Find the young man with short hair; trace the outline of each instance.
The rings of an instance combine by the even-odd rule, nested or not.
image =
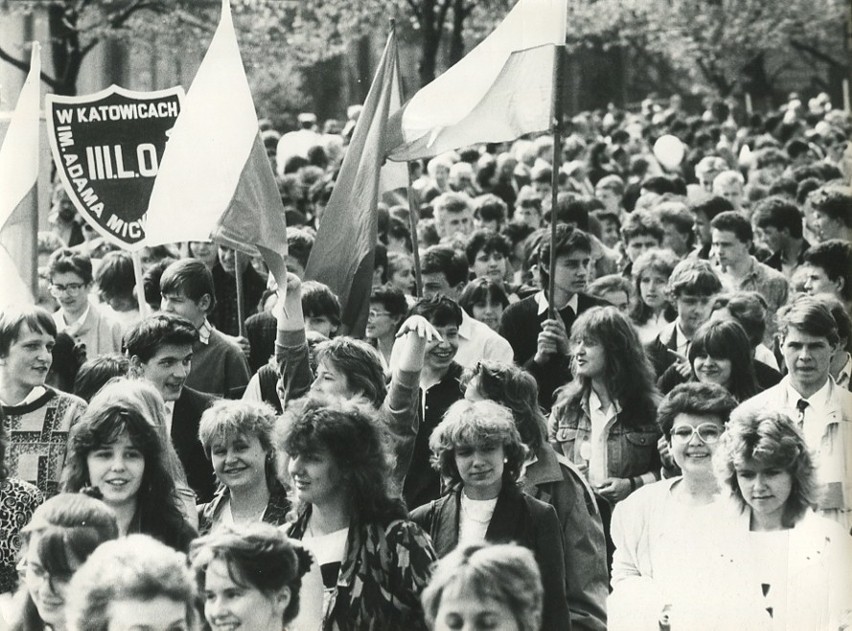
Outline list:
[[[770,257],[763,261],[764,264],[782,273],[787,279],[791,279],[794,272],[804,261],[804,256],[810,245],[804,238],[802,214],[796,204],[778,195],[761,200],[756,204],[752,218],[759,239],[772,253]]]
[[[810,295],[822,293],[828,293],[834,295],[846,306],[847,310],[852,310],[852,244],[838,239],[832,239],[813,246],[804,253],[804,262],[802,271],[804,275],[804,291]]]
[[[692,338],[700,327],[710,318],[715,296],[723,289],[720,280],[708,262],[697,259],[688,259],[678,263],[670,276],[666,290],[670,301],[675,307],[678,315],[674,322],[668,324],[646,348],[646,353],[658,376],[662,375],[668,367],[677,362],[682,366],[682,376],[688,376],[690,369],[687,357]]]
[[[626,216],[622,225],[621,231],[626,257],[622,271],[623,275],[627,278],[631,277],[633,263],[644,253],[652,249],[660,248],[664,237],[664,230],[656,216],[649,211],[635,210],[634,212]]]
[[[67,248],[63,248],[54,252],[49,259],[48,272],[51,293],[59,303],[59,309],[52,315],[58,332],[64,332],[73,338],[77,344],[85,345],[87,359],[93,359],[103,354],[120,352],[122,331],[121,324],[107,315],[99,305],[92,303],[89,299],[89,293],[93,279],[91,261],[88,256]]]
[[[188,484],[196,492],[199,502],[211,501],[215,488],[215,483],[212,466],[198,438],[198,429],[202,413],[211,406],[216,398],[185,386],[193,361],[193,346],[198,342],[198,333],[192,323],[182,317],[169,313],[158,313],[143,319],[126,334],[124,340],[124,351],[131,364],[131,372],[155,386],[162,396],[166,407],[166,428],[185,471]]]
[[[722,212],[734,210],[733,205],[726,199],[718,196],[714,196],[690,204],[689,209],[692,213],[694,218],[694,228],[696,239],[696,248],[689,257],[705,260],[710,259],[712,244],[711,221]]]
[[[428,248],[421,258],[423,290],[423,298],[433,298],[442,294],[456,302],[467,283],[469,275],[468,260],[464,254],[447,246],[439,245]],[[458,348],[454,360],[467,369],[483,359],[511,362],[513,354],[511,346],[506,339],[486,325],[474,319],[462,309],[458,335]],[[395,366],[395,354],[392,354],[391,366]]]
[[[781,335],[781,350],[788,373],[779,384],[749,399],[743,406],[759,409],[773,408],[782,412],[799,425],[808,447],[811,451],[821,486],[817,501],[817,509],[821,514],[838,522],[848,530],[852,527],[852,393],[836,385],[830,375],[831,359],[838,350],[839,335],[836,322],[828,308],[818,300],[809,296],[801,296],[782,311],[779,318],[779,331]]]
[[[753,290],[761,294],[766,300],[771,312],[776,312],[787,300],[789,288],[787,281],[782,273],[761,263],[748,252],[753,238],[753,231],[750,223],[744,215],[737,211],[726,211],[715,217],[711,223],[711,232],[714,255],[718,260],[718,268],[720,279],[727,290],[732,291]],[[768,331],[766,335],[771,335],[772,331]]]
[[[469,196],[460,193],[446,192],[434,199],[432,203],[434,215],[435,225],[439,238],[443,241],[451,241],[458,233],[463,238],[469,235],[473,228],[473,210]]]
[[[409,506],[420,506],[438,498],[441,494],[440,477],[430,464],[429,438],[449,407],[464,396],[461,384],[463,367],[455,361],[459,347],[463,311],[456,301],[444,295],[438,295],[422,299],[411,308],[409,315],[422,315],[437,331],[441,337],[426,343],[423,367],[420,376],[420,408],[421,422],[415,439],[409,468],[404,485],[404,498]]]
[[[556,230],[556,239],[552,244],[549,233],[539,246],[538,261],[542,290],[506,308],[501,318],[500,333],[513,348],[515,362],[531,372],[539,384],[539,400],[543,407],[550,409],[554,390],[571,379],[568,351],[568,336],[571,326],[579,314],[594,306],[604,306],[608,303],[585,294],[591,260],[591,243],[586,233],[561,223]],[[551,256],[555,256],[554,296],[549,296],[549,271]],[[549,315],[551,300],[560,317],[552,320]]]
[[[852,195],[847,188],[842,188],[838,186],[825,185],[812,193],[808,198],[811,207],[813,228],[818,240],[822,242],[831,239],[839,239],[852,242]]]
[[[245,357],[239,346],[214,328],[206,318],[215,303],[212,275],[203,263],[195,259],[180,259],[167,267],[160,280],[162,299],[161,307],[163,311],[179,315],[189,320],[198,332],[199,339],[193,346],[193,369],[185,383],[192,388],[216,396],[235,399],[241,396],[249,380],[249,368]]]
[[[54,320],[48,312],[38,307],[8,307],[0,310],[0,408],[2,412],[2,439],[5,444],[5,462],[9,476],[34,484],[47,498],[57,493],[65,459],[69,432],[83,414],[86,404],[82,399],[46,386],[44,382],[53,361],[52,352],[57,331]]]

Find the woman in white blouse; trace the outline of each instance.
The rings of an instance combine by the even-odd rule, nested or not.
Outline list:
[[[724,530],[721,517],[732,513],[719,503],[720,495],[711,460],[736,402],[724,388],[716,384],[693,382],[676,386],[661,403],[658,409],[658,422],[674,459],[682,472],[682,476],[660,481],[638,490],[616,506],[612,520],[611,532],[615,547],[612,571],[612,591],[608,603],[608,629],[656,630],[670,619],[685,618],[684,608],[692,610],[692,602],[703,594],[702,582],[705,577],[695,569],[714,549],[718,537]]]

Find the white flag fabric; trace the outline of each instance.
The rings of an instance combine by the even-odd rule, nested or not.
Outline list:
[[[147,215],[146,234],[149,245],[173,242],[210,239],[251,255],[260,253],[283,288],[285,279],[286,229],[283,204],[259,132],[257,116],[240,55],[228,0],[223,0],[221,20],[185,99],[166,147],[152,191]]]
[[[391,119],[385,148],[391,160],[410,160],[429,157],[473,143],[509,141],[527,133],[546,131],[551,125],[553,94],[553,71],[556,48],[565,42],[567,11],[566,0],[520,0],[493,32],[467,55],[443,74],[424,87]]]
[[[30,69],[19,96],[17,104],[0,151],[0,297],[5,301],[32,302],[30,275],[34,274],[32,256],[35,243],[31,213],[36,211],[34,199],[38,177],[39,157],[40,61],[40,45],[35,41],[32,48]]]

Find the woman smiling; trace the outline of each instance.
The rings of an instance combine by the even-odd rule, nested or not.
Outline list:
[[[212,461],[214,472],[221,485],[212,501],[199,506],[199,530],[202,535],[223,524],[244,524],[261,521],[277,525],[283,524],[290,506],[283,487],[276,477],[275,462],[276,451],[272,439],[275,417],[272,408],[264,404],[245,401],[219,400],[203,413],[199,427],[199,437],[205,452]]]
[[[113,403],[106,403],[100,406],[91,405],[70,436],[67,459],[63,476],[64,491],[76,492],[86,487],[95,487],[101,498],[115,513],[121,534],[136,533],[147,534],[178,550],[186,551],[196,532],[183,516],[175,484],[165,465],[162,444],[155,428],[136,409]]]

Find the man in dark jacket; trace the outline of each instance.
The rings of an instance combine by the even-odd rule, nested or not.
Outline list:
[[[132,371],[155,386],[162,396],[166,405],[166,424],[175,449],[185,471],[189,485],[197,495],[200,502],[207,502],[212,499],[215,483],[212,466],[198,438],[198,429],[201,416],[216,398],[184,386],[190,370],[194,344],[198,337],[197,329],[187,320],[174,314],[160,313],[144,319],[126,333],[123,345],[124,351],[130,360]]]
[[[588,271],[591,260],[591,242],[585,233],[570,226],[561,224],[557,229],[553,248],[549,236],[543,240],[538,253],[538,264],[542,287],[548,288],[551,252],[556,259],[553,303],[560,318],[551,318],[550,301],[546,289],[507,307],[502,316],[499,333],[513,346],[515,362],[532,373],[539,385],[539,402],[548,411],[553,401],[553,392],[571,379],[568,343],[571,326],[579,314],[594,306],[606,306],[606,302],[583,293],[588,281]]]

